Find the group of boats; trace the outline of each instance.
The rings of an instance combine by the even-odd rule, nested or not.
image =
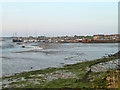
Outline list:
[[[12,39],[12,42],[15,42],[23,48],[28,48],[39,49],[43,49],[39,46],[37,46],[25,44],[27,41],[26,41],[22,39],[14,39],[16,38]],[[35,42],[33,39],[31,42]]]
[[[23,42],[23,40],[21,39],[12,39],[13,42]]]
[[[18,39],[14,39],[11,41],[16,42],[23,42],[25,43],[30,42],[28,43],[36,42],[34,43],[41,42],[45,42],[42,40],[36,40],[32,39],[34,40],[30,40]]]

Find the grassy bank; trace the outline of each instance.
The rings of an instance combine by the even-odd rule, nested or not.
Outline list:
[[[107,70],[107,73],[106,71],[94,72],[91,70],[91,66],[94,66],[95,64],[108,62],[109,61],[117,59],[117,58],[113,56],[111,57],[103,58],[91,61],[88,61],[75,64],[67,65],[66,65],[61,68],[47,68],[43,70],[39,70],[26,72],[18,73],[17,75],[17,73],[11,76],[5,77],[3,77],[3,87],[14,88],[107,88],[113,85],[114,84],[109,82],[113,82],[113,81],[114,80],[110,79],[111,81],[107,80],[107,77],[112,78],[111,73],[116,72],[116,70]],[[8,82],[6,83],[4,85],[4,82]]]

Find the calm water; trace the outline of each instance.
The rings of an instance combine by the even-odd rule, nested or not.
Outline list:
[[[79,62],[82,62],[86,60],[92,60],[100,58],[108,54],[112,54],[117,52],[118,50],[118,44],[116,43],[110,43],[92,44],[74,43],[56,44],[47,44],[49,45],[54,47],[55,48],[45,49],[34,49],[33,47],[21,48],[21,45],[17,45],[17,44],[12,42],[10,38],[3,38],[1,39],[0,40],[0,44],[2,41],[2,48],[0,45],[0,50],[2,50],[2,56],[0,53],[0,57],[2,60],[2,69],[3,75],[7,74],[11,74],[20,72],[27,71],[31,70],[31,67],[33,67],[32,70],[45,69],[43,68],[52,67],[56,67],[61,66],[65,64],[71,64]],[[28,51],[30,50],[34,50],[34,52],[27,52],[17,53],[15,52],[24,51]],[[40,45],[40,43],[33,43],[33,45]],[[74,46],[73,48],[71,47]]]

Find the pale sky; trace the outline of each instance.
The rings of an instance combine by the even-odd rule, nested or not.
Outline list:
[[[120,0],[0,0],[3,2],[118,2]]]
[[[77,35],[84,35],[103,34],[111,34],[118,33],[118,3],[116,2],[5,2],[3,3],[2,4],[2,35],[5,36],[11,36],[16,32],[18,36],[27,36],[31,35],[35,36],[39,35],[52,36],[60,36],[67,35],[72,36],[76,34]]]

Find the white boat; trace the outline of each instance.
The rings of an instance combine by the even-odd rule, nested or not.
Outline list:
[[[34,46],[23,44],[22,43],[22,48],[29,48],[38,49],[42,49],[42,48],[38,46]]]

